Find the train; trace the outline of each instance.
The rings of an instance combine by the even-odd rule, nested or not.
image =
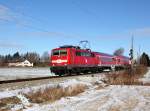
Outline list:
[[[78,74],[81,73],[87,73],[91,72],[92,73],[101,72],[106,69],[113,70],[117,70],[123,68],[129,68],[131,64],[130,58],[129,58],[125,56],[117,56],[109,54],[98,52],[91,51],[90,49],[82,49],[81,47],[77,46],[67,45],[63,45],[65,46],[61,46],[58,48],[52,49],[50,57],[50,71],[56,75],[62,76],[63,75],[70,75],[74,73]]]

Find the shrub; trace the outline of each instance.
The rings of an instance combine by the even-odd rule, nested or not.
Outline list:
[[[107,77],[107,82],[108,84],[117,85],[142,85],[143,83],[138,81],[138,79],[144,75],[147,71],[148,70],[147,67],[141,66],[137,66],[132,69],[127,70],[123,71],[118,72],[120,73],[114,74],[116,73],[112,74],[108,74]]]
[[[79,84],[73,87],[71,86],[65,88],[59,87],[60,86],[53,88],[46,88],[45,90],[41,90],[41,89],[34,93],[27,94],[26,97],[29,98],[30,101],[34,103],[42,103],[47,101],[52,102],[61,98],[61,97],[72,96],[76,95],[84,91],[87,87],[86,85]]]

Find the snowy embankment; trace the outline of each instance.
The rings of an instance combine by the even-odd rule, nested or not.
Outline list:
[[[15,79],[26,78],[37,77],[54,75],[55,74],[51,74],[49,68],[50,67],[42,68],[31,68],[33,67],[29,68],[25,67],[24,68],[18,67],[20,68],[0,68],[0,80],[4,80]]]
[[[149,111],[150,107],[150,87],[144,86],[109,86],[105,88],[98,90],[94,88],[86,91],[84,93],[77,95],[79,96],[62,98],[61,99],[51,104],[39,105],[34,106],[30,108],[24,109],[24,111]]]
[[[139,81],[143,82],[143,84],[149,83],[150,85],[150,68],[149,71],[145,74],[143,78],[139,79]]]
[[[143,110],[145,111],[149,111],[150,107],[150,87],[148,86],[134,86],[108,85],[102,82],[105,78],[105,76],[99,76],[97,77],[81,77],[79,78],[66,80],[60,83],[56,84],[57,83],[53,84],[52,83],[39,86],[28,87],[23,89],[9,90],[5,89],[7,90],[0,92],[0,107],[1,109],[5,109],[13,111],[19,110],[28,111],[128,111],[139,111]],[[65,91],[70,90],[70,91],[74,89],[78,85],[83,85],[87,87],[82,93],[78,93],[77,95],[69,96],[63,96],[59,99],[57,99],[54,101],[48,101],[41,103],[32,102],[26,95],[29,94],[38,92],[40,90],[41,92],[48,88],[63,88]],[[7,104],[1,102],[7,102],[8,100]],[[48,94],[51,95],[51,93]]]
[[[48,98],[50,94],[51,96],[52,94],[52,98],[51,99],[55,100],[55,96],[59,98],[56,98],[56,100],[60,98],[62,97],[69,96],[82,92],[87,88],[93,87],[92,86],[92,84],[97,81],[97,83],[99,83],[98,81],[102,79],[104,77],[82,77],[84,78],[80,78],[74,79],[66,80],[57,84],[55,83],[46,84],[38,86],[34,86],[28,87],[21,89],[17,89],[13,90],[7,89],[3,91],[0,92],[0,110],[21,110],[25,108],[25,109],[29,109],[31,107],[38,106],[38,103],[34,103],[36,102],[32,99],[37,99],[39,95],[40,96],[44,96],[45,91],[53,91],[48,93]],[[60,95],[58,91],[61,91],[59,92],[64,94],[62,95]],[[54,99],[52,92],[54,93]],[[35,98],[34,95],[37,95]],[[43,99],[42,97],[39,99]],[[77,89],[78,87],[79,89],[79,90]],[[55,90],[56,92],[56,93],[54,92]],[[33,98],[31,97],[32,95],[33,97]],[[80,89],[83,88],[85,89]],[[42,94],[44,95],[41,95]],[[32,98],[29,98],[30,97]]]

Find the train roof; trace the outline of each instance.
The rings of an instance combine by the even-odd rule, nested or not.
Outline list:
[[[67,49],[72,48],[79,50],[80,50],[84,51],[82,50],[86,51],[90,51],[91,53],[91,50],[89,49],[82,49],[82,48],[78,46],[68,45],[65,45],[61,46],[57,47],[59,48],[52,49],[55,50],[60,50],[62,48],[66,48],[64,49],[69,48]]]
[[[82,49],[78,46],[68,45],[64,45],[59,47],[60,48],[71,48]]]
[[[64,49],[68,48],[81,49],[79,46],[67,45],[62,45],[64,46],[60,46],[57,48],[51,49],[54,50],[59,50],[63,48],[66,48]]]
[[[115,57],[119,57],[129,59],[129,57],[125,56],[121,56],[123,55],[119,56],[113,55],[105,53],[99,52],[93,52],[99,54],[103,56],[108,56]]]
[[[118,57],[129,59],[129,57],[120,55],[121,56],[115,56]]]
[[[109,56],[113,57],[114,55],[109,54],[100,52],[95,52],[93,53],[99,54],[103,56]]]

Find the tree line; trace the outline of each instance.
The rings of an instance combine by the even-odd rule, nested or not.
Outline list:
[[[50,57],[48,52],[46,50],[42,55],[41,57],[38,53],[34,52],[28,52],[24,54],[19,54],[21,53],[17,52],[12,55],[11,54],[5,55],[0,55],[0,64],[1,68],[3,66],[8,66],[8,63],[23,62],[21,61],[27,60],[34,64],[34,66],[48,66],[48,65],[50,61]],[[146,66],[150,66],[150,62],[149,55],[144,52],[143,53],[138,59],[137,57],[136,64],[140,64]],[[114,55],[123,55],[124,49],[122,48],[117,49],[114,53]]]
[[[136,65],[137,64],[146,66],[150,66],[150,62],[149,55],[144,52],[143,51],[142,55],[137,58],[137,60],[135,60]],[[116,49],[113,54],[114,55],[118,56],[122,56],[124,53],[124,48],[121,47],[121,48]]]
[[[8,66],[8,62],[9,63],[24,62],[22,61],[27,60],[34,64],[34,66],[48,66],[50,56],[49,55],[47,51],[45,51],[42,55],[41,57],[38,53],[34,52],[28,52],[24,54],[20,54],[19,52],[14,53],[13,55],[9,54],[5,55],[0,55],[0,66]]]

